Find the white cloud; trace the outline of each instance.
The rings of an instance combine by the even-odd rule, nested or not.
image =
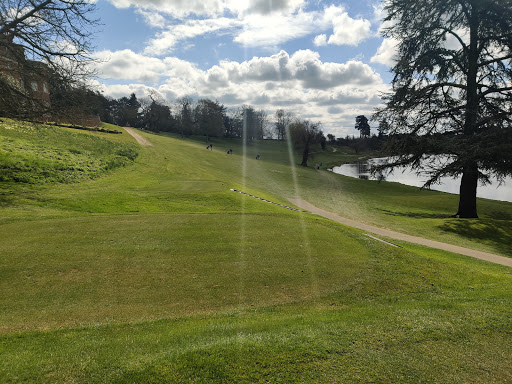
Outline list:
[[[327,37],[325,34],[321,34],[321,35],[316,36],[313,42],[315,46],[323,46],[327,45]]]
[[[230,11],[239,15],[256,14],[266,15],[278,13],[293,13],[305,5],[305,0],[226,0],[226,8]]]
[[[317,46],[328,44],[341,45],[356,45],[371,35],[371,22],[365,19],[354,19],[350,17],[343,6],[332,5],[316,11],[305,11],[306,0],[180,0],[176,1],[164,0],[148,0],[144,2],[132,0],[109,0],[117,7],[135,7],[149,25],[161,30],[148,44],[145,50],[147,54],[161,55],[171,52],[178,43],[207,34],[229,32],[233,37],[233,41],[244,46],[255,47],[276,47],[291,40],[304,37],[315,33],[332,30],[331,35],[321,34],[314,39]]]
[[[285,42],[312,34],[318,31],[326,31],[331,27],[334,33],[328,38],[326,34],[317,35],[314,42],[318,47],[327,43],[338,45],[356,45],[372,35],[370,21],[363,19],[352,19],[342,6],[331,6],[320,11],[305,12],[301,10],[295,13],[269,15],[271,16],[254,15],[244,18],[244,30],[235,37],[234,41],[247,46],[277,46]]]
[[[371,59],[371,63],[372,62],[380,63],[392,67],[396,64],[398,53],[397,46],[399,42],[392,38],[385,38],[375,54]]]
[[[117,98],[126,97],[132,93],[136,94],[138,98],[148,97],[152,93],[156,92],[158,97],[165,99],[167,95],[152,87],[147,86],[143,84],[129,84],[125,85],[119,84],[112,85],[102,85],[102,91],[107,95],[117,99]]]
[[[100,60],[97,67],[100,77],[104,77],[116,79],[127,79],[150,83],[157,84],[166,68],[165,64],[159,59],[145,56],[137,54],[130,50],[115,51],[117,52],[105,51],[97,52],[94,56]]]
[[[336,45],[353,45],[355,46],[372,35],[371,28],[371,21],[364,19],[353,19],[345,12],[333,18],[333,25],[334,29],[333,33],[329,38],[328,43]]]
[[[138,0],[109,0],[116,8],[124,8],[133,7],[149,11],[155,11],[168,14],[174,17],[182,18],[192,14],[199,15],[215,16],[223,13],[225,8],[225,2],[221,0],[146,0],[142,1]]]
[[[317,116],[331,131],[335,132],[334,127],[344,119],[350,121],[358,114],[365,113],[370,114],[372,109],[379,103],[378,93],[387,89],[382,80],[367,64],[354,60],[343,63],[323,62],[318,53],[308,50],[300,50],[291,55],[284,51],[265,57],[255,57],[244,62],[222,61],[206,70],[201,69],[192,63],[173,57],[168,57],[163,59],[153,58],[127,50],[113,52],[105,51],[97,53],[97,57],[110,57],[110,61],[99,65],[99,69],[104,77],[125,81],[132,81],[132,84],[109,85],[104,88],[106,93],[117,98],[135,92],[139,98],[143,96],[152,88],[149,84],[170,102],[182,96],[205,97],[218,100],[229,107],[248,103],[273,114],[277,108],[284,108],[301,116]]]
[[[343,85],[356,84],[361,86],[370,85],[375,85],[381,81],[380,76],[373,71],[368,65],[358,61],[349,61],[343,64],[337,63],[325,63],[321,62],[317,53],[308,50],[296,52],[291,59],[294,70],[294,74],[295,78],[301,81],[304,88],[323,89],[328,89]]]
[[[167,23],[167,22],[165,18],[161,13],[155,12],[147,11],[143,9],[138,9],[137,12],[143,16],[147,24],[152,27],[157,28],[164,29]]]
[[[133,7],[148,11],[154,11],[167,14],[177,18],[184,18],[191,15],[213,17],[222,15],[228,12],[239,16],[251,14],[260,14],[264,15],[276,13],[287,13],[294,12],[305,5],[305,0],[202,0],[146,0],[142,1],[138,0],[108,0],[115,6],[119,8],[124,8]]]
[[[195,20],[190,20],[184,23],[167,27],[165,31],[158,33],[154,39],[150,40],[149,44],[144,51],[146,54],[161,55],[172,51],[176,44],[181,41],[210,33],[218,32],[222,30],[228,30],[243,25],[239,20],[227,18],[215,18],[217,19]]]

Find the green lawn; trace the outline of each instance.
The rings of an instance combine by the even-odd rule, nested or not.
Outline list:
[[[51,180],[3,181],[0,188],[0,382],[67,383],[312,383],[512,383],[512,269],[407,243],[398,249],[376,241],[357,231],[312,215],[291,211],[230,191],[231,187],[289,206],[287,198],[299,196],[316,205],[365,222],[512,257],[512,204],[479,200],[480,220],[458,220],[446,218],[456,210],[456,196],[386,183],[372,183],[290,165],[288,146],[277,142],[257,142],[244,149],[237,140],[213,140],[213,151],[208,151],[202,138],[185,139],[141,133],[155,145],[140,148],[128,134],[115,135],[53,128],[44,137],[10,121],[0,126],[2,155],[33,159],[35,174],[43,174],[48,164],[39,161],[49,149],[63,154],[76,147],[100,164],[113,156],[124,156],[123,163],[82,177],[75,157],[63,156]],[[341,151],[316,153],[313,161],[325,164],[353,159],[355,154]],[[4,142],[17,141],[16,151],[7,152]],[[121,148],[138,156],[115,155]]]

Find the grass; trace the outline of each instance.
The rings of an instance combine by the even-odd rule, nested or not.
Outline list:
[[[138,157],[125,165],[77,183],[0,183],[0,383],[34,382],[113,383],[324,383],[501,383],[512,382],[512,276],[510,268],[405,243],[398,249],[368,238],[360,232],[312,215],[294,212],[229,191],[233,187],[289,206],[287,198],[298,195],[319,206],[362,221],[508,255],[512,204],[479,200],[482,220],[462,221],[446,218],[456,200],[451,195],[384,183],[366,182],[310,169],[290,168],[287,147],[277,142],[256,143],[245,149],[235,140],[213,140],[213,151],[206,151],[202,138],[182,139],[143,133],[155,146],[137,147]],[[74,141],[96,143],[89,150],[101,156],[101,145],[132,148],[134,141],[126,134],[116,135],[51,128],[56,133],[46,143],[62,149],[74,145]],[[314,162],[345,161],[356,155],[349,153],[317,153]],[[25,134],[20,130],[9,137]]]
[[[112,170],[133,162],[137,156],[136,148],[132,145],[120,144],[95,136],[78,134],[70,130],[55,129],[54,127],[10,120],[0,121],[0,165],[0,182],[30,183],[34,184],[55,182],[72,183],[96,178]]]

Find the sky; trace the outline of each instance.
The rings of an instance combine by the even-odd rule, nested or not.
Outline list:
[[[92,55],[98,59],[96,86],[106,95],[118,98],[134,92],[139,99],[151,93],[170,103],[181,97],[208,98],[218,101],[231,109],[245,104],[266,111],[271,119],[278,108],[294,113],[297,117],[322,123],[323,131],[339,137],[355,134],[355,117],[362,114],[370,117],[373,111],[381,102],[380,94],[389,90],[394,53],[393,43],[380,35],[383,14],[381,3],[376,0],[317,1],[312,0],[97,0],[97,16],[102,24],[91,37],[95,51]]]

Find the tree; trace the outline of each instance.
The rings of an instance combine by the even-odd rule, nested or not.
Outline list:
[[[444,176],[454,177],[462,175],[459,197],[458,217],[477,218],[476,196],[478,181],[487,182],[492,174],[501,180],[512,172],[512,130],[511,126],[512,76],[511,62],[512,34],[512,0],[389,0],[385,7],[389,24],[385,31],[385,36],[398,40],[398,61],[393,69],[392,92],[385,97],[386,106],[376,112],[375,119],[389,121],[391,138],[387,147],[387,152],[398,157],[387,166],[410,166],[428,176],[427,187],[437,182]]]
[[[243,123],[242,137],[245,144],[250,144],[254,140],[258,138],[258,130],[260,126],[258,114],[252,106],[244,105],[241,107],[242,125]]]
[[[368,121],[368,120],[364,115],[360,115],[356,117],[356,121],[355,128],[360,131],[360,136],[361,138],[370,136],[370,127]]]
[[[333,145],[336,143],[336,139],[335,135],[329,134],[327,134],[327,138],[330,144]]]
[[[302,157],[301,166],[307,167],[307,162],[309,157],[311,145],[320,141],[322,137],[325,139],[321,130],[320,129],[320,123],[313,123],[307,120],[292,122],[288,127],[288,134],[292,142],[298,150],[302,150]]]
[[[179,110],[178,114],[179,126],[179,130],[182,137],[186,135],[190,135],[194,133],[194,122],[192,108],[193,101],[191,97],[186,96],[177,100]]]
[[[232,110],[228,110],[224,116],[224,121],[225,131],[224,136],[227,138],[241,138],[243,129],[243,118],[241,109],[234,109]]]
[[[141,105],[134,93],[132,93],[129,98],[123,97],[118,100],[118,106],[116,124],[123,126],[137,127],[141,125],[141,115],[140,113]]]
[[[224,117],[226,109],[223,105],[209,99],[200,99],[195,108],[195,120],[198,126],[199,133],[206,136],[206,140],[208,143],[210,136],[219,137],[223,135],[225,130],[224,125]]]
[[[255,115],[256,121],[256,127],[255,136],[257,140],[262,140],[269,135],[268,128],[267,130],[268,122],[268,117],[267,113],[263,110],[258,110]]]
[[[0,85],[2,97],[0,97],[0,110],[14,116],[28,116],[33,109],[39,114],[46,112],[51,108],[47,97],[41,97],[50,90],[35,89],[35,93],[29,88],[31,84],[47,84],[50,76],[56,81],[73,84],[90,75],[90,41],[91,31],[98,23],[90,17],[95,8],[95,2],[87,0],[1,0],[0,5],[0,61]],[[10,62],[10,66],[5,65],[6,61]]]
[[[390,127],[388,122],[385,119],[381,121],[380,120],[378,128],[378,137],[381,138],[386,136],[390,130]]]
[[[275,120],[274,124],[275,130],[277,137],[278,140],[285,140],[286,138],[286,132],[288,125],[292,122],[293,116],[294,115],[290,112],[286,112],[282,109],[278,109],[275,114]]]
[[[175,126],[175,121],[171,113],[169,106],[164,104],[162,101],[157,100],[155,96],[150,94],[149,101],[145,102],[144,105],[141,118],[142,126],[146,129],[153,132],[170,132],[174,130]]]

